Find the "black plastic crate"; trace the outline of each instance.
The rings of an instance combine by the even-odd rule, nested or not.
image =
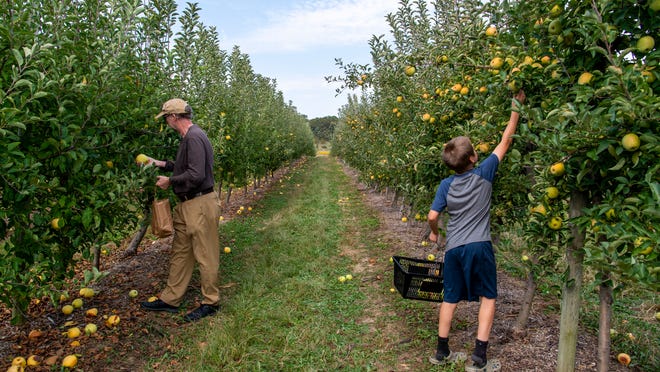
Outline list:
[[[393,256],[394,268],[394,275],[393,280],[396,288],[403,298],[437,302],[442,302],[443,298],[443,279],[442,274],[443,266],[443,262],[430,261],[421,259]]]

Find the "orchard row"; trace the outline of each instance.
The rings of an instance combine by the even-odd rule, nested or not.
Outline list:
[[[552,1],[496,2],[435,0],[430,2],[401,1],[398,11],[388,16],[390,35],[374,36],[370,41],[372,64],[360,65],[338,61],[344,75],[333,78],[356,92],[342,110],[332,152],[360,170],[365,180],[376,187],[394,189],[411,204],[412,213],[426,214],[440,180],[451,173],[441,162],[442,145],[457,135],[469,135],[480,158],[484,159],[499,141],[512,109],[511,95],[523,88],[528,101],[513,108],[522,114],[513,148],[501,164],[493,195],[493,227],[500,231],[517,227],[524,231],[525,245],[519,253],[532,280],[566,271],[562,302],[560,370],[571,370],[574,359],[570,330],[577,327],[583,268],[588,268],[610,299],[617,284],[624,283],[657,291],[660,284],[659,216],[660,194],[660,129],[658,113],[660,109],[660,54],[655,39],[660,32],[660,1]],[[600,350],[603,365],[608,361],[607,350]]]
[[[156,196],[154,168],[136,166],[135,158],[140,152],[159,159],[172,159],[175,155],[179,138],[154,118],[164,100],[176,97],[186,99],[194,110],[194,121],[208,133],[216,154],[216,178],[221,187],[240,187],[267,176],[284,164],[314,151],[313,137],[305,117],[284,100],[273,79],[254,73],[248,57],[236,47],[230,51],[220,50],[217,31],[199,22],[199,7],[192,3],[179,15],[174,0],[158,1],[113,0],[109,1],[50,1],[4,2],[0,14],[0,87],[0,163],[2,167],[0,221],[0,302],[13,309],[14,320],[20,321],[32,299],[48,296],[57,304],[59,284],[73,273],[76,257],[99,260],[99,247],[113,241],[118,244],[127,234],[132,234],[149,200]]]

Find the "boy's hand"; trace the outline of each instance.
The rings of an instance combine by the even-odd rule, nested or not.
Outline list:
[[[521,88],[514,96],[512,102],[512,109],[516,111],[520,109],[525,100],[526,96],[523,90]]]

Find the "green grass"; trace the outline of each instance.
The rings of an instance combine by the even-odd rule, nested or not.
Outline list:
[[[156,361],[160,369],[170,365],[173,370],[199,371],[350,370],[375,370],[387,365],[396,365],[397,350],[387,350],[390,343],[374,324],[362,321],[372,309],[368,301],[369,291],[384,291],[385,288],[363,286],[358,274],[354,280],[340,283],[337,276],[352,273],[355,264],[349,256],[340,254],[343,246],[355,244],[361,249],[368,249],[369,234],[378,224],[377,218],[359,201],[359,196],[334,159],[316,158],[291,174],[290,178],[266,197],[250,216],[233,220],[223,225],[220,232],[222,241],[236,240],[232,243],[232,254],[223,256],[221,263],[221,283],[238,283],[222,292],[222,309],[219,315],[191,326],[175,341],[177,353]],[[376,324],[392,321],[391,315],[382,317],[374,316]],[[426,323],[423,327],[433,334],[434,325]],[[391,276],[381,281],[387,286],[391,283]]]

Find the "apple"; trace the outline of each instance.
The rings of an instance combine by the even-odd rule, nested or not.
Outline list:
[[[562,13],[563,9],[557,4],[553,6],[550,11],[550,15],[552,18],[556,18],[557,17]]]
[[[624,353],[620,353],[617,355],[617,359],[619,363],[625,366],[627,366],[630,364],[631,360],[630,356],[628,354]]]
[[[77,298],[73,300],[72,303],[73,308],[81,308],[83,305],[83,300],[81,298]]]
[[[491,26],[487,28],[485,32],[486,36],[492,37],[497,35],[497,29],[495,26]]]
[[[429,261],[433,261],[435,260],[435,256],[433,254],[429,254],[427,257],[428,262]]]
[[[660,321],[660,311],[659,311],[655,313],[655,319],[659,321]]]
[[[496,57],[492,59],[489,64],[491,68],[496,69],[498,69],[502,67],[504,63],[504,60],[500,57]]]
[[[562,226],[562,219],[559,217],[552,217],[548,223],[548,226],[553,230],[559,230]]]
[[[529,259],[530,258],[526,255],[522,255],[521,259],[523,260],[521,261],[528,261]]]
[[[128,297],[134,298],[138,296],[138,291],[134,289],[132,289],[133,290],[130,290],[128,295],[130,296]]]
[[[51,227],[55,230],[59,230],[63,225],[63,221],[59,218],[55,218],[51,220]]]
[[[88,323],[84,328],[85,334],[90,335],[94,334],[97,330],[97,326],[96,325],[92,323]]]
[[[68,315],[69,315],[73,312],[74,308],[73,306],[69,305],[64,305],[61,310],[63,314]]]
[[[352,281],[353,277],[351,274],[347,274],[346,276],[345,274],[345,279],[350,281],[351,279]]]
[[[343,283],[344,282],[346,281],[346,277],[342,275],[343,276],[339,276],[338,278],[339,282]]]
[[[545,191],[546,191],[546,196],[550,199],[554,199],[558,197],[560,193],[559,194],[559,190],[557,187],[551,186],[552,187],[547,187]]]
[[[417,69],[413,66],[406,66],[404,70],[404,72],[407,76],[411,76],[415,74],[416,70]]]
[[[107,327],[113,327],[117,325],[120,321],[120,320],[119,316],[115,315],[110,315],[112,316],[109,316],[105,323]]]
[[[38,366],[40,363],[36,355],[31,355],[27,360],[27,366],[34,367],[34,366]]]
[[[638,41],[637,40],[636,46],[638,50],[644,53],[648,52],[653,49],[655,45],[655,41],[653,37],[649,35],[641,37]]]
[[[621,143],[624,149],[631,152],[636,151],[640,146],[640,140],[636,133],[628,133],[622,138]]]
[[[590,85],[593,79],[593,74],[589,72],[584,72],[579,76],[578,80],[578,84],[581,85]]]
[[[553,164],[552,164],[549,170],[551,175],[558,177],[562,176],[565,172],[565,166],[563,162],[557,162]]]
[[[72,327],[74,328],[70,328],[67,332],[67,337],[70,338],[70,339],[79,337],[81,334],[81,330],[77,327]]]
[[[17,366],[21,368],[25,368],[27,364],[27,362],[25,358],[21,356],[17,356],[19,357],[15,357],[12,361],[12,366]]]
[[[561,21],[559,19],[555,19],[549,24],[548,28],[548,32],[552,35],[558,35],[561,33],[562,29]]]
[[[149,159],[145,154],[138,154],[135,159],[136,162],[144,165],[148,163]]]
[[[75,368],[75,365],[76,367],[78,361],[77,356],[72,354],[65,357],[62,362],[62,366],[65,368]]]
[[[92,298],[95,294],[94,290],[92,288],[84,287],[85,288],[81,288],[79,292],[79,295],[85,298]]]

